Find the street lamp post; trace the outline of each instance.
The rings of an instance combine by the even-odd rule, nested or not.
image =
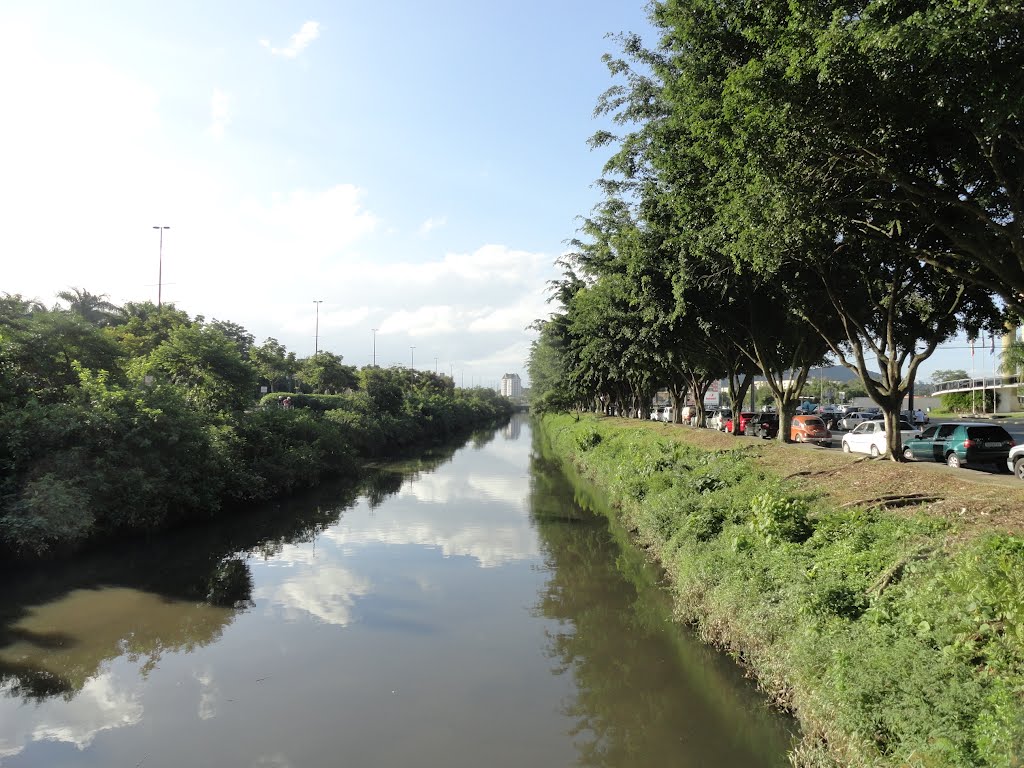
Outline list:
[[[438,371],[438,357],[436,356],[434,357],[435,363],[435,375],[437,375]]]
[[[162,305],[162,249],[163,231],[169,229],[169,226],[153,226],[153,229],[159,230],[159,256],[158,279],[158,310]]]
[[[316,308],[315,336],[315,351],[314,356],[318,355],[318,325],[319,305],[324,300],[313,300]]]
[[[376,366],[375,345],[375,336],[378,329],[376,328],[372,328],[373,340],[373,346],[372,365],[375,369]]]
[[[414,354],[415,346],[410,346],[410,368],[414,370]]]

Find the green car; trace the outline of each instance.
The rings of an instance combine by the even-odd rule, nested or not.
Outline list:
[[[1007,472],[1006,461],[1014,442],[1010,435],[1003,427],[989,423],[941,423],[930,427],[916,437],[908,439],[904,445],[904,457],[908,459],[945,462],[948,466],[956,468],[980,464],[994,464],[999,472]]]

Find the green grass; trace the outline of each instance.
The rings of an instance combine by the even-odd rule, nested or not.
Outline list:
[[[1021,766],[1024,755],[1024,541],[998,532],[965,542],[943,520],[829,507],[824,497],[800,491],[759,468],[743,450],[706,451],[649,431],[592,419],[554,416],[543,419],[544,431],[557,453],[571,460],[602,487],[630,530],[662,560],[672,580],[678,616],[696,625],[704,638],[738,656],[757,676],[765,689],[794,710],[804,729],[804,741],[793,756],[797,764],[816,765],[832,760],[844,765]]]

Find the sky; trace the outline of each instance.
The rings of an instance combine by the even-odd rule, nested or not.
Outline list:
[[[0,8],[1,185],[0,290],[53,304],[58,292],[78,287],[116,302],[156,300],[162,272],[161,298],[190,314],[239,323],[260,342],[271,336],[303,358],[318,348],[339,354],[350,364],[406,365],[451,373],[458,384],[496,386],[504,372],[525,374],[532,322],[549,314],[547,281],[558,276],[554,263],[600,196],[595,185],[608,150],[590,151],[585,142],[601,125],[592,115],[599,95],[614,83],[600,56],[618,51],[610,33],[651,33],[643,0],[523,0],[513,4],[458,0],[368,2],[139,2],[132,0],[6,0]],[[921,380],[936,368],[971,368],[969,347],[954,341],[921,367]],[[157,226],[166,226],[161,256]]]
[[[6,116],[0,123],[1,290],[53,304],[59,291],[78,287],[120,302],[157,299],[160,256],[158,225],[164,226],[161,298],[192,314],[240,323],[260,341],[273,336],[302,358],[324,348],[357,365],[376,363],[448,371],[458,383],[496,385],[504,372],[525,373],[532,321],[549,313],[547,281],[557,276],[554,263],[600,196],[593,184],[607,155],[587,149],[586,140],[599,126],[592,115],[598,96],[613,83],[600,56],[617,48],[605,34],[649,29],[642,2],[564,0],[505,4],[459,0],[368,2],[177,2],[5,0],[0,12],[0,98]]]

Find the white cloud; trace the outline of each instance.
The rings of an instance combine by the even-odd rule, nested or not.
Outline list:
[[[447,225],[447,217],[430,217],[421,224],[418,231],[419,231],[420,236],[425,237],[433,231]]]
[[[212,137],[218,140],[223,139],[225,130],[230,121],[229,102],[228,96],[218,88],[214,88],[210,104],[210,121],[209,132]]]
[[[413,337],[431,336],[443,333],[451,333],[460,325],[465,313],[462,313],[450,306],[424,306],[412,311],[402,310],[393,313],[386,317],[379,327],[380,334],[390,334],[403,333]]]
[[[273,47],[268,39],[259,40],[260,45],[269,50],[272,55],[290,59],[294,59],[308,47],[320,34],[320,24],[316,21],[307,21],[301,26],[300,30],[291,36],[288,45],[282,48]]]

